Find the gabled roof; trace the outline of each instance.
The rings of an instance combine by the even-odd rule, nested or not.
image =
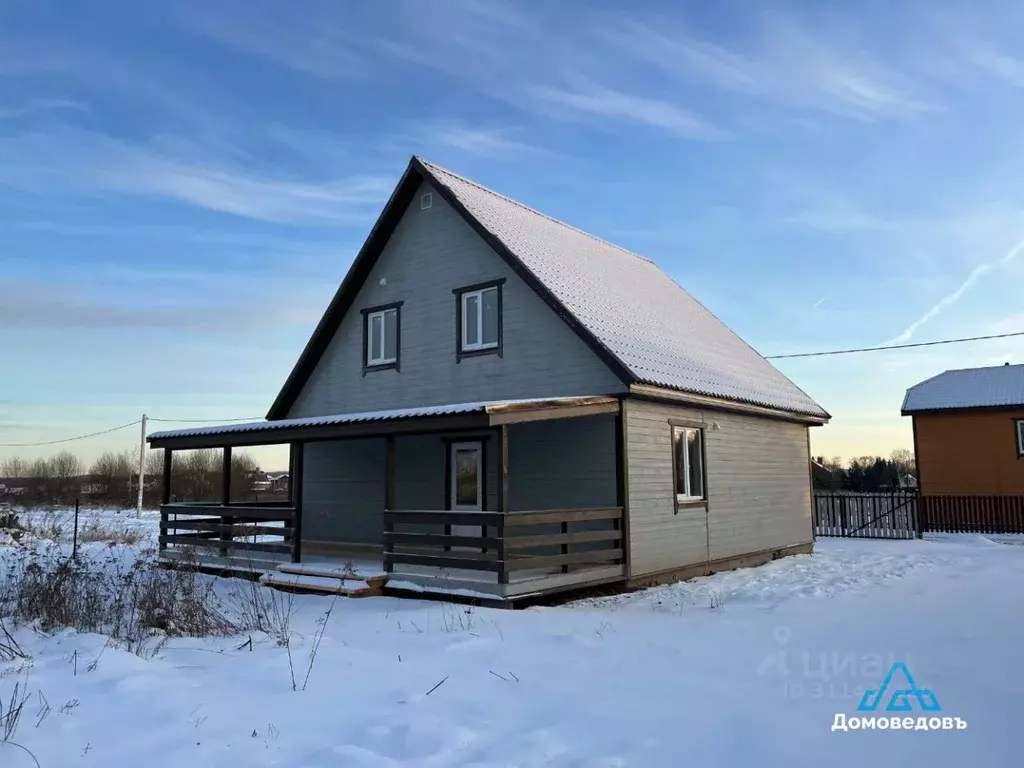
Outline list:
[[[908,389],[902,407],[903,415],[923,411],[1024,406],[1024,365],[1003,365],[991,367],[949,370],[922,382]]]
[[[626,384],[644,384],[775,409],[818,419],[829,418],[823,409],[651,261],[541,213],[438,166],[414,157],[267,416],[271,419],[284,417],[352,302],[422,180],[428,182],[497,253],[531,286]]]

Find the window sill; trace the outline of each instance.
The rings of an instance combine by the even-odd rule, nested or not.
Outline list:
[[[370,365],[363,365],[363,375],[365,376],[367,373],[390,369],[399,370],[399,365],[397,361],[393,362]]]
[[[477,357],[489,355],[495,355],[502,356],[502,349],[500,345],[495,345],[497,346],[484,348],[467,350],[459,350],[457,353],[457,360],[470,357]]]
[[[707,506],[707,499],[687,499],[683,500],[677,499],[675,503],[676,512],[681,509],[687,509],[705,507]]]

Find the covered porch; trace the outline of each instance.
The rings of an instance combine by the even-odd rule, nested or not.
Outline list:
[[[297,586],[339,573],[381,575],[385,591],[408,593],[451,593],[508,601],[561,590],[625,580],[628,558],[621,403],[612,397],[575,397],[426,407],[162,432],[149,436],[151,446],[166,450],[160,537],[161,558],[170,562],[185,560],[205,568],[263,574],[288,572]],[[289,445],[289,486],[287,500],[232,502],[231,449],[268,444]],[[220,499],[202,502],[176,500],[170,481],[173,451],[221,448],[224,468]]]

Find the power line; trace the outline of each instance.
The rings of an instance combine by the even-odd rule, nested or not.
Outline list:
[[[233,419],[170,419],[150,417],[148,421],[161,422],[186,423],[218,423],[239,422],[262,421],[264,417],[231,418]]]
[[[1024,331],[1008,333],[971,337],[903,344],[826,351],[775,355],[767,355],[765,359],[783,359],[825,356],[877,351],[902,349],[960,343],[1024,336]]]
[[[140,424],[141,419],[132,422],[108,429],[96,432],[69,438],[33,443],[23,443],[1,444],[0,447],[6,448],[15,447],[34,447],[52,445],[80,440],[113,432]]]

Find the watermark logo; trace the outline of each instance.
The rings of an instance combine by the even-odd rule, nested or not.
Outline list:
[[[885,710],[889,712],[913,712],[912,700],[916,699],[919,711],[936,712],[942,709],[935,694],[928,688],[918,688],[908,667],[903,661],[893,663],[878,689],[870,689],[865,692],[857,708],[861,712],[876,712],[885,697],[891,690]]]
[[[884,705],[883,711],[889,713],[906,713],[915,712],[933,713],[943,711],[938,699],[931,689],[918,687],[905,661],[893,662],[878,688],[865,690],[856,711],[863,713],[875,713]],[[967,721],[959,717],[938,717],[885,715],[881,716],[848,716],[843,713],[835,713],[831,731],[867,730],[897,730],[910,731],[967,730]]]

